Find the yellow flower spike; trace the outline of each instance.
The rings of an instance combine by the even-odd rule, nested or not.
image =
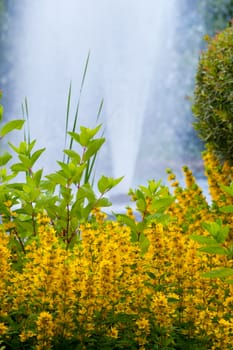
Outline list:
[[[0,336],[1,336],[7,333],[8,329],[8,327],[2,322],[0,322]]]
[[[127,209],[126,215],[130,218],[134,220],[135,220],[135,214],[134,216],[133,211],[131,207],[127,207],[126,209]]]
[[[109,337],[116,339],[118,338],[118,331],[116,327],[111,327],[111,328],[108,333],[107,333]]]
[[[10,208],[12,205],[12,201],[10,200],[8,200],[2,203],[8,208]]]
[[[144,332],[148,334],[150,333],[150,325],[149,320],[146,319],[146,318],[142,318],[138,320],[137,319],[136,324],[139,330]]]
[[[37,223],[40,225],[48,225],[46,224],[50,223],[50,219],[47,214],[45,210],[43,213],[38,213],[37,216]]]
[[[169,173],[168,178],[169,183],[170,182],[175,180],[176,179],[176,175],[173,173]]]
[[[39,315],[39,316],[36,322],[37,328],[37,338],[38,340],[43,339],[48,340],[46,339],[51,339],[54,333],[53,328],[53,322],[52,315],[49,313],[45,311],[42,311]]]
[[[92,211],[92,215],[96,218],[96,222],[99,224],[103,224],[106,218],[107,218],[107,214],[101,211],[101,208],[97,207],[98,208],[94,208]]]
[[[179,181],[175,181],[171,183],[171,187],[175,187],[175,188],[179,186]]]

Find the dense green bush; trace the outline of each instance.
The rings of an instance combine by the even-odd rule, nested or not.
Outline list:
[[[211,146],[218,156],[223,159],[233,161],[233,73],[233,27],[229,27],[211,39],[207,36],[208,45],[207,50],[203,52],[200,58],[196,78],[196,85],[194,93],[194,100],[193,111],[196,119],[194,126],[203,141]]]
[[[199,4],[200,12],[201,12],[204,24],[206,33],[210,34],[211,35],[217,32],[218,31],[223,30],[226,26],[227,22],[231,21],[233,17],[233,0],[199,0]]]

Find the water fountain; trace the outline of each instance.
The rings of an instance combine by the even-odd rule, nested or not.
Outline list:
[[[15,52],[17,59],[13,72],[16,83],[14,89],[14,114],[20,115],[20,105],[26,95],[28,100],[32,137],[38,139],[38,147],[46,145],[47,150],[42,162],[46,173],[53,170],[64,146],[64,135],[67,93],[72,79],[73,108],[71,112],[74,113],[79,94],[79,88],[88,51],[90,50],[91,56],[81,101],[79,123],[88,126],[95,126],[100,100],[104,98],[104,107],[100,121],[104,126],[107,142],[98,160],[97,171],[113,177],[126,176],[118,191],[126,191],[131,186],[144,183],[149,178],[159,178],[165,174],[164,168],[182,164],[185,152],[181,148],[180,129],[184,133],[190,130],[191,122],[187,115],[187,102],[184,97],[192,82],[196,59],[183,63],[187,57],[196,57],[201,34],[189,41],[184,22],[190,15],[195,16],[195,6],[184,15],[183,11],[191,8],[187,1],[173,0],[148,0],[144,1],[122,0],[101,0],[94,2],[90,0],[48,0],[33,1],[23,0],[12,32],[16,39]],[[188,46],[182,48],[181,41]]]

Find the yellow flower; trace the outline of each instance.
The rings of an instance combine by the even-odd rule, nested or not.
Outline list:
[[[0,322],[0,335],[3,335],[7,333],[8,329],[8,328],[4,323]]]
[[[49,313],[45,311],[44,311],[40,313],[38,318],[36,322],[37,328],[37,340],[43,344],[43,342],[46,342],[46,344],[49,344],[49,342],[53,336],[54,334],[54,329],[52,315]]]
[[[145,318],[142,318],[138,320],[137,319],[136,324],[139,330],[143,331],[148,334],[149,334],[150,330],[150,325],[149,320]]]
[[[10,208],[12,205],[12,201],[10,200],[8,200],[3,203],[6,207]]]
[[[109,330],[108,336],[112,337],[113,338],[118,338],[118,329],[117,331],[116,327],[111,327],[110,332]]]

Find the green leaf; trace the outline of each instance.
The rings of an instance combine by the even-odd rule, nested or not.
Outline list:
[[[142,191],[138,189],[137,189],[135,193],[135,194],[137,198],[137,199],[141,199],[145,200],[145,196],[143,192],[144,191]],[[147,190],[147,188],[143,186],[140,186],[140,188],[146,190],[144,192],[148,191]]]
[[[202,223],[202,227],[210,233],[218,243],[222,243],[225,242],[226,238],[228,237],[229,229],[230,229],[229,226],[222,226],[222,225],[221,221],[217,222],[217,221],[215,222],[206,222]]]
[[[74,161],[76,161],[77,164],[79,164],[81,159],[80,155],[76,152],[73,150],[66,149],[63,151],[67,156],[68,154],[68,157]]]
[[[97,133],[101,127],[101,125],[98,125],[97,127],[93,129],[87,128],[83,126],[80,127],[80,143],[83,147],[87,147],[89,143],[89,142]]]
[[[233,213],[233,205],[226,205],[228,206],[224,206],[220,208],[220,211],[226,213]]]
[[[8,142],[9,145],[15,152],[16,153],[18,154],[19,152],[19,148],[14,145],[10,142]]]
[[[225,190],[224,191],[232,196],[233,196],[233,183],[229,186],[220,185],[221,189]]]
[[[96,203],[96,197],[94,192],[93,189],[89,183],[86,183],[82,185],[78,190],[76,198],[77,198],[77,201],[81,200],[82,202],[85,199],[87,199],[89,202]]]
[[[158,223],[163,223],[161,224],[166,225],[172,220],[174,220],[174,217],[169,216],[171,215],[160,213],[156,213],[149,215],[145,218],[147,222],[148,224],[148,222],[152,222],[154,221]]]
[[[149,271],[146,272],[149,277],[154,280],[158,279],[157,278],[155,274]]]
[[[67,182],[66,178],[59,173],[57,172],[58,173],[54,173],[46,176],[46,178],[52,182],[57,185],[60,185],[65,187],[67,183]]]
[[[17,163],[15,164],[14,164],[10,167],[13,172],[15,172],[15,173],[28,171],[28,167],[21,163]]]
[[[97,207],[108,207],[112,205],[112,203],[108,200],[110,199],[108,199],[104,197],[105,198],[102,198],[98,199],[95,205]]]
[[[137,230],[137,226],[134,220],[132,219],[128,216],[124,214],[116,214],[117,221],[119,221],[119,222],[124,224],[130,227],[132,231],[136,232]]]
[[[198,249],[199,251],[204,252],[209,254],[213,254],[228,255],[228,253],[227,249],[218,245],[218,246],[211,245],[211,246],[202,247]]]
[[[79,184],[81,181],[81,179],[83,175],[83,173],[86,167],[86,166],[85,162],[84,164],[75,166],[74,170],[73,168],[72,176],[70,180],[71,182],[75,184]]]
[[[87,147],[87,149],[84,154],[83,157],[83,161],[86,161],[90,159],[93,155],[97,153],[105,141],[105,139],[104,138],[101,138],[91,141]]]
[[[40,149],[33,153],[30,159],[31,161],[31,167],[32,167],[41,155],[45,150],[47,148],[42,148],[44,149]]]
[[[98,182],[98,189],[100,193],[103,193],[108,189],[109,185],[109,178],[103,175]]]
[[[136,202],[137,209],[142,213],[146,210],[146,206],[147,206],[145,198],[143,197],[144,198],[139,198]]]
[[[69,204],[71,201],[73,197],[72,193],[71,188],[67,187],[69,188],[65,187],[61,187],[60,192],[62,196],[65,201],[66,204]]]
[[[169,197],[160,198],[156,198],[152,200],[152,206],[153,210],[160,211],[158,212],[163,212],[174,202],[174,198],[171,196],[167,196]]]
[[[211,271],[203,273],[202,276],[202,277],[207,278],[220,278],[222,279],[227,278],[231,276],[233,276],[233,269],[229,268],[222,268],[218,269],[212,270]]]
[[[40,169],[33,174],[33,178],[35,182],[35,185],[38,186],[39,186],[41,179],[43,171],[43,169]]]
[[[139,241],[142,254],[145,254],[147,252],[150,245],[150,242],[148,238],[142,233],[140,236],[140,237]]]
[[[19,156],[18,156],[22,163],[26,168],[26,169],[30,169],[31,167],[31,159],[27,156],[23,154],[19,154]]]
[[[12,157],[8,152],[4,152],[4,154],[0,156],[0,166],[3,166],[7,164],[8,162]]]
[[[30,153],[34,147],[36,143],[36,139],[34,140],[33,141],[29,143],[25,142],[21,142],[20,147],[21,154],[22,153],[26,152],[25,151],[30,154]]]
[[[212,245],[216,245],[216,240],[211,237],[202,236],[198,235],[190,235],[189,238],[201,244]]]
[[[123,178],[124,177],[122,177],[115,179],[110,177],[102,176],[98,182],[98,189],[101,194],[103,194],[111,189],[117,185]]]
[[[1,104],[0,106],[0,121],[2,121],[4,110],[3,106]]]
[[[3,137],[10,132],[16,129],[20,130],[22,127],[24,123],[24,120],[13,120],[4,125],[0,131],[0,137]]]
[[[71,137],[72,139],[76,141],[76,142],[80,144],[80,135],[78,133],[74,132],[68,132],[68,133]]]

